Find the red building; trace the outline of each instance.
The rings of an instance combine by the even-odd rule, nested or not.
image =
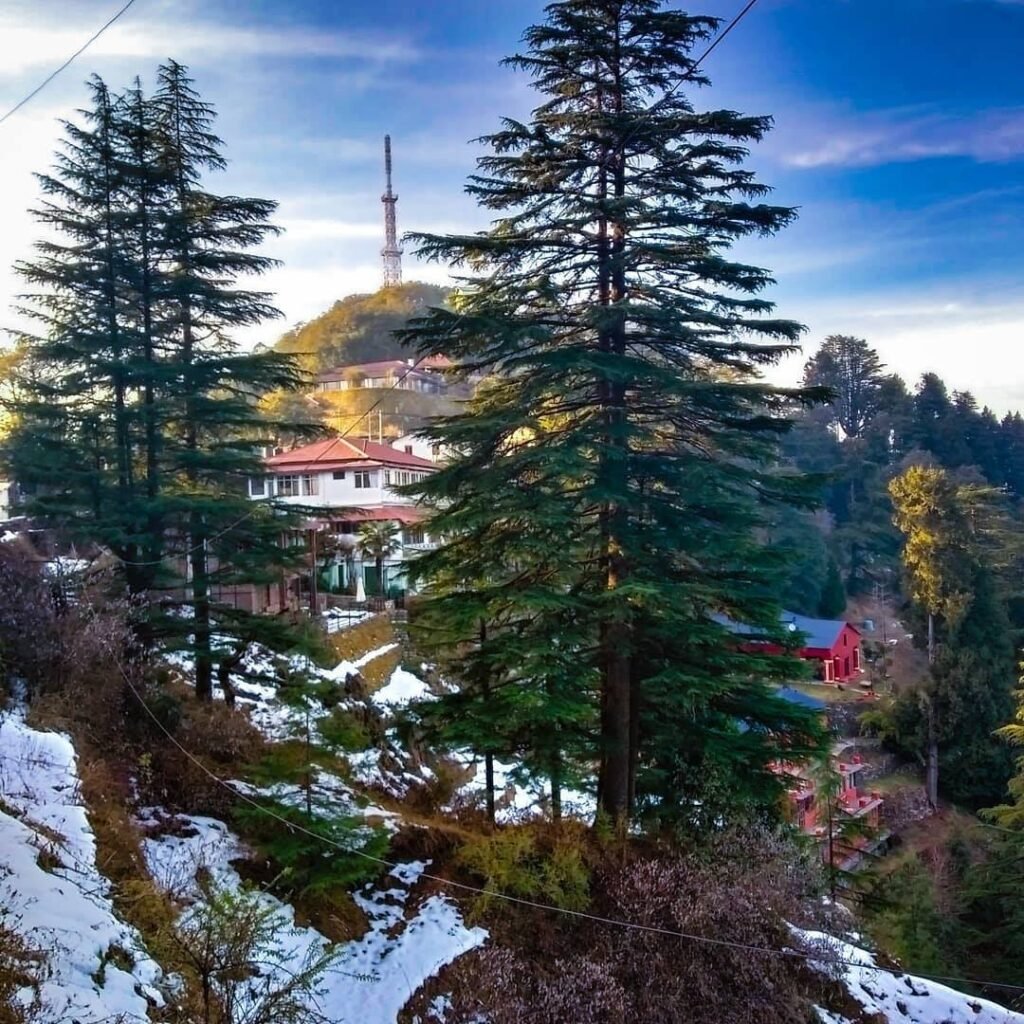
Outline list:
[[[797,652],[800,659],[817,662],[819,679],[825,682],[846,682],[861,674],[861,633],[846,621],[816,619],[784,612],[782,618],[787,628],[802,635],[804,644]]]
[[[861,633],[847,622],[840,620],[817,619],[785,611],[779,615],[783,628],[798,635],[802,645],[793,652],[798,658],[816,663],[818,680],[829,683],[845,683],[859,676],[862,670]],[[735,622],[723,616],[715,616],[717,620],[737,636],[746,637],[750,646],[772,653],[783,653],[784,648],[773,641],[756,639],[759,632],[758,628]]]

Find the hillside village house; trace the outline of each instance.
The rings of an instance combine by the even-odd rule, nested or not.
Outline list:
[[[340,391],[363,388],[394,389],[441,395],[448,391],[446,379],[432,369],[442,369],[444,365],[424,361],[418,364],[412,359],[404,360],[396,359],[341,366],[318,374],[316,390],[323,392]]]
[[[385,587],[404,585],[403,563],[437,542],[423,530],[424,511],[410,498],[395,491],[398,486],[416,482],[436,470],[437,464],[410,451],[415,443],[407,438],[392,446],[360,438],[332,438],[274,454],[265,459],[266,475],[249,479],[249,495],[254,501],[273,497],[282,502],[310,510],[311,517],[307,524],[309,533],[327,533],[336,539],[337,547],[326,568],[324,581],[330,588],[348,588],[361,574],[367,594],[378,592],[375,559],[359,550],[358,537],[361,525],[374,522],[392,522],[398,529],[398,549],[384,561]]]
[[[784,629],[800,636],[801,646],[793,652],[796,656],[815,665],[818,680],[828,683],[847,683],[860,676],[862,669],[861,632],[849,623],[842,620],[819,619],[784,611],[779,616]],[[758,628],[730,620],[724,616],[715,616],[717,620],[737,636],[747,638],[748,644],[770,653],[784,653],[781,646],[758,638]]]

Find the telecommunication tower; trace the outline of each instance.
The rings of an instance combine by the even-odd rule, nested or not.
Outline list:
[[[402,284],[401,258],[403,249],[398,247],[396,225],[396,205],[398,197],[392,190],[392,174],[391,141],[389,135],[385,135],[384,144],[386,183],[386,190],[381,199],[384,206],[385,234],[385,245],[381,252],[383,263],[383,282],[385,288]]]

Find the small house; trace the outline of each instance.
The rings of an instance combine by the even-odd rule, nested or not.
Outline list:
[[[783,629],[797,635],[797,641],[800,645],[791,652],[801,659],[815,664],[818,680],[828,683],[846,683],[859,676],[862,670],[861,633],[856,627],[843,620],[819,619],[784,611],[779,614]],[[759,628],[735,622],[724,616],[715,616],[716,620],[736,635],[745,638],[749,645],[768,653],[783,653],[785,648],[771,640],[758,640]]]

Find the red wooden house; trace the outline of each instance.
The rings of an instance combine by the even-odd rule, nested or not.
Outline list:
[[[828,683],[845,683],[860,675],[862,667],[861,650],[861,633],[847,622],[840,620],[817,619],[785,611],[779,615],[783,628],[800,636],[801,646],[794,651],[797,657],[817,664],[818,679]],[[768,640],[757,641],[758,630],[754,627],[734,622],[723,616],[716,616],[716,620],[738,636],[747,638],[750,644],[770,653],[783,653],[783,647]]]
[[[803,646],[797,651],[799,658],[818,663],[820,679],[825,682],[847,682],[861,673],[861,633],[847,621],[816,619],[784,612],[782,617],[786,628],[803,635]]]

